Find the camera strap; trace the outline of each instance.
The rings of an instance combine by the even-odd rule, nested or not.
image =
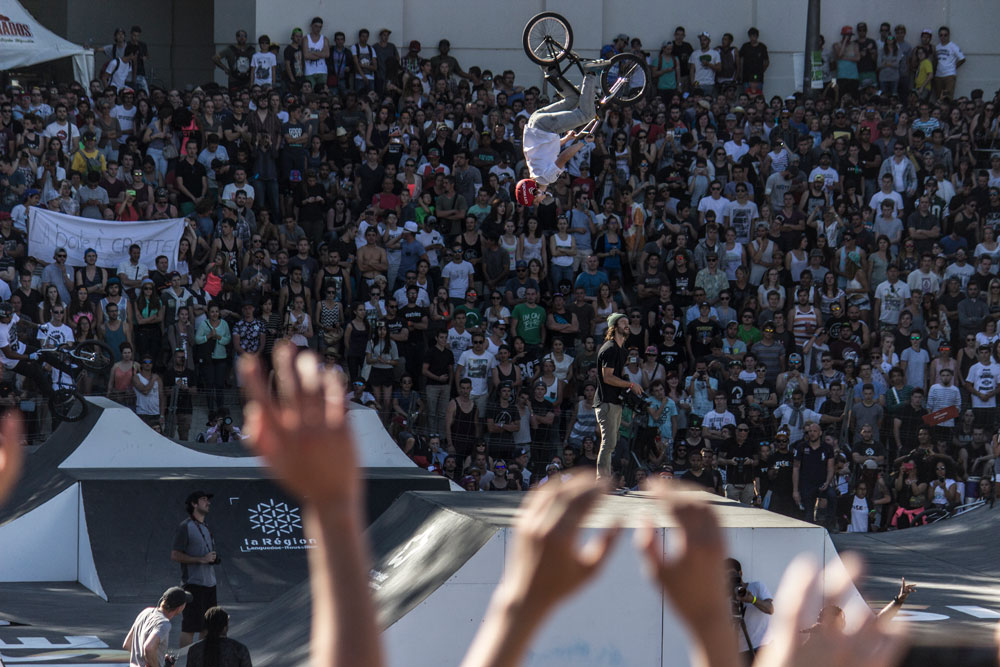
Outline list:
[[[209,531],[204,527],[202,523],[192,518],[192,520],[196,526],[205,546],[207,549],[206,554],[215,551],[214,542]]]

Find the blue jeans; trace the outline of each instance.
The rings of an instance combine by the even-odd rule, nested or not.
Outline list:
[[[566,266],[562,266],[552,263],[551,263],[549,272],[551,281],[554,288],[558,287],[560,281],[564,279],[568,280],[572,284],[575,276],[572,264]]]
[[[529,119],[528,126],[556,134],[561,134],[577,128],[591,121],[596,116],[595,103],[595,94],[597,82],[597,76],[591,73],[585,76],[579,95],[568,86],[566,97],[534,112]]]

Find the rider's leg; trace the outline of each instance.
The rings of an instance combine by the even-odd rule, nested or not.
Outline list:
[[[52,384],[52,378],[49,372],[45,370],[39,362],[27,360],[22,360],[12,369],[15,374],[21,375],[31,380],[36,387],[45,397],[49,397],[53,393]]]
[[[576,129],[592,120],[595,115],[595,94],[597,83],[597,76],[589,72],[584,78],[579,96],[573,93],[564,99],[549,105],[535,112],[529,120],[528,125],[543,131],[561,134]]]

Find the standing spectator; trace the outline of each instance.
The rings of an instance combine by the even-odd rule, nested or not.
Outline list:
[[[236,33],[236,44],[232,44],[212,57],[213,63],[227,74],[228,80],[228,88],[233,91],[249,86],[252,72],[251,60],[255,50],[253,46],[247,44],[247,30],[239,29]]]
[[[188,604],[193,602],[192,594],[179,587],[171,587],[164,592],[156,607],[145,608],[136,618],[123,644],[123,648],[130,653],[129,664],[151,667],[164,667],[172,619],[184,612]]]
[[[214,539],[210,530],[204,522],[210,510],[212,494],[201,489],[188,494],[184,504],[188,518],[181,522],[175,533],[171,555],[171,560],[180,564],[183,590],[187,592],[188,603],[184,610],[180,641],[181,648],[191,644],[196,632],[202,640],[205,636],[205,611],[217,605],[216,576],[214,566],[218,561]]]
[[[301,42],[302,57],[304,64],[304,79],[311,82],[314,90],[326,84],[327,78],[327,60],[330,56],[330,42],[322,33],[323,19],[317,16],[310,23],[310,32]]]
[[[700,49],[694,51],[690,57],[690,75],[692,92],[708,97],[714,96],[717,72],[721,70],[721,63],[718,52],[710,48],[711,40],[709,32],[703,31],[699,36]]]
[[[795,448],[795,458],[793,468],[793,500],[804,510],[804,519],[810,522],[815,522],[821,520],[816,511],[817,505],[821,511],[826,509],[827,505],[826,493],[832,483],[834,475],[834,453],[828,444],[823,442],[820,425],[811,421],[806,427],[804,439],[797,442]]]
[[[767,46],[759,41],[759,30],[755,27],[751,27],[747,33],[749,40],[740,47],[738,64],[739,68],[738,80],[745,84],[749,93],[756,94],[763,89],[764,75],[769,66],[769,57]]]
[[[936,62],[933,83],[935,93],[940,100],[950,100],[954,97],[957,69],[965,63],[966,57],[959,47],[950,40],[950,27],[941,25],[938,32],[939,42],[935,48]]]

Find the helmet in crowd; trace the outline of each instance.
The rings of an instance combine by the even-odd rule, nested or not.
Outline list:
[[[516,199],[518,203],[524,206],[531,206],[538,191],[538,186],[535,180],[529,178],[520,180],[517,184],[515,191]]]

